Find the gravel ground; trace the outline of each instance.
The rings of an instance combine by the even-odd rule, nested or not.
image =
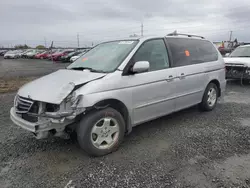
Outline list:
[[[57,70],[60,69],[67,67],[70,63],[62,63],[54,62],[46,60],[26,59],[4,59],[1,55],[0,58],[0,93],[12,92],[15,91],[22,85],[41,76],[48,74]]]
[[[52,138],[45,140],[37,140],[28,132],[14,125],[9,118],[9,111],[13,103],[14,93],[0,94],[0,143],[0,187],[15,187],[19,188],[40,187],[46,188],[57,187],[61,188],[69,184],[69,187],[157,187],[215,187],[250,187],[250,84],[243,86],[236,82],[230,82],[227,86],[226,96],[219,103],[216,109],[212,112],[202,113],[195,107],[143,124],[134,128],[131,134],[125,138],[124,142],[117,152],[98,158],[92,158],[83,153],[75,141]],[[45,68],[41,68],[39,74],[46,74]]]
[[[18,77],[25,77],[29,76],[33,77],[34,76],[41,76],[45,74],[48,74],[57,70],[61,68],[64,68],[70,64],[68,63],[55,63],[51,61],[44,60],[28,59],[4,59],[1,55],[0,58],[0,80],[2,79],[6,79]]]
[[[48,140],[37,140],[29,133],[14,125],[9,119],[9,110],[12,105],[14,94],[0,94],[0,106],[2,110],[0,116],[0,185],[4,187],[50,187],[63,187],[67,184],[78,187],[217,187],[250,187],[250,99],[250,85],[241,86],[237,83],[232,82],[228,84],[225,99],[220,101],[216,109],[212,112],[202,113],[195,107],[135,127],[130,135],[126,137],[124,142],[118,151],[109,155],[99,158],[91,158],[81,151],[75,142],[52,138]]]

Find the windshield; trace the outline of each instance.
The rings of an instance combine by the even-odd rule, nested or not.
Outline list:
[[[130,40],[132,41],[114,41],[100,44],[94,48],[83,55],[73,63],[67,67],[69,68],[67,69],[82,68],[87,68],[102,72],[113,72],[122,62],[126,57],[130,51],[134,48],[138,41],[134,40]]]
[[[250,57],[250,47],[239,47],[235,49],[230,55],[230,57]]]

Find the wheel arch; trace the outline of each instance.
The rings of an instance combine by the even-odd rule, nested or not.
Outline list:
[[[132,126],[131,122],[130,113],[126,105],[121,101],[117,99],[113,99],[112,98],[108,99],[105,99],[98,102],[93,105],[92,109],[96,110],[101,109],[108,108],[106,107],[111,107],[118,111],[123,117],[125,122],[126,128],[126,134],[129,134],[132,130]]]
[[[219,94],[218,92],[219,96],[218,94],[219,98],[221,95],[221,91],[220,82],[216,79],[211,80],[208,84],[213,83],[217,86],[218,90]]]

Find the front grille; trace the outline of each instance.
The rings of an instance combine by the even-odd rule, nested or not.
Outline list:
[[[29,112],[29,111],[32,107],[32,106],[34,103],[35,102],[31,99],[25,98],[17,95],[16,98],[15,105],[17,114],[18,113],[25,113]]]
[[[250,77],[250,73],[249,68],[244,66],[245,65],[237,64],[226,64],[226,78],[228,79],[230,78],[235,79],[233,78],[238,79],[249,79]]]

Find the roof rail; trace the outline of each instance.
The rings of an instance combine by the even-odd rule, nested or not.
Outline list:
[[[202,39],[206,39],[202,36],[194,35],[189,34],[185,34],[174,32],[167,35],[168,36],[180,36],[178,35],[182,36],[193,37],[197,37]]]

